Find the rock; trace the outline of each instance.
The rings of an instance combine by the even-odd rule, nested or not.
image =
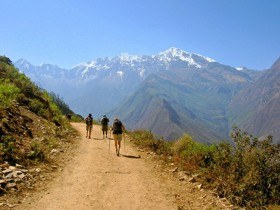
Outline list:
[[[5,186],[8,188],[12,188],[16,187],[16,183],[9,183]]]
[[[177,167],[173,169],[170,171],[173,173],[178,172],[178,167]]]
[[[40,173],[41,171],[41,169],[40,168],[36,168],[35,171],[35,172]]]
[[[182,181],[187,180],[188,176],[186,175],[179,177],[179,180]]]
[[[21,179],[22,179],[26,176],[23,174],[21,174],[17,176]]]
[[[200,176],[200,174],[195,174],[191,176],[194,178],[199,178]]]
[[[190,182],[194,182],[192,183],[199,181],[196,179],[200,177],[200,175],[199,174],[196,174],[192,175],[192,177],[187,181]]]
[[[16,170],[16,167],[14,166],[9,166],[9,169],[12,170]]]
[[[195,178],[194,177],[190,177],[192,178],[188,179],[188,182],[196,182]]]
[[[200,184],[196,186],[198,187],[196,188],[201,189],[202,188],[202,184]]]
[[[19,164],[16,164],[16,168],[22,168],[23,166]]]
[[[59,153],[60,152],[56,149],[52,149],[50,153],[51,155]]]
[[[0,186],[2,183],[6,183],[8,181],[1,179],[0,180]]]
[[[5,178],[9,179],[13,177],[13,172],[11,172],[5,176]]]
[[[13,171],[14,170],[8,169],[4,169],[6,170],[2,171],[3,174],[7,174]]]

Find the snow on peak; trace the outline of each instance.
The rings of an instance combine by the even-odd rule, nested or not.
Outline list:
[[[247,68],[244,67],[236,67],[235,69],[239,71],[242,71]]]
[[[201,54],[192,53],[192,55],[196,55],[202,58],[211,63],[212,62],[217,62],[213,59],[205,56],[199,55]]]
[[[31,66],[31,64],[26,60],[22,58],[21,58],[15,62],[26,68],[30,68]]]
[[[198,68],[201,68],[201,65],[200,65],[194,61],[193,57],[192,59],[192,54],[184,51],[178,48],[173,47],[165,51],[159,53],[159,54],[153,57],[157,58],[156,57],[161,61],[165,62],[169,62],[175,59],[178,59],[186,62],[190,65],[194,66]]]
[[[159,53],[158,55],[155,55],[152,57],[157,58],[161,61],[165,62],[169,62],[175,59],[175,60],[179,60],[177,59],[187,62],[189,66],[190,65],[194,66],[198,68],[202,68],[202,67],[198,60],[195,58],[199,57],[199,58],[208,62],[214,62],[216,61],[212,59],[198,54],[192,53],[187,52],[181,49],[173,47],[172,47],[167,50]]]
[[[182,57],[184,55],[189,54],[191,53],[188,53],[178,48],[173,47],[169,48],[169,49],[159,53],[160,56],[164,56],[175,57]]]
[[[122,79],[124,74],[124,72],[120,70],[121,71],[117,71],[117,75]]]
[[[122,53],[118,58],[120,59],[121,63],[130,63],[137,62],[141,61],[141,56],[135,55],[131,55],[127,53]]]
[[[146,76],[145,75],[146,70],[143,68],[138,70],[140,70],[139,76],[140,75],[142,77]]]

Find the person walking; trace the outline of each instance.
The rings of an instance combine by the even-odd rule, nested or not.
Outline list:
[[[103,139],[105,138],[105,134],[107,139],[108,127],[109,120],[106,115],[103,115],[102,119],[101,120],[102,129],[103,135]]]
[[[114,121],[112,129],[113,131],[113,135],[115,143],[116,153],[118,157],[120,153],[120,151],[122,138],[122,134],[125,129],[125,128],[121,121],[117,118],[115,118]]]
[[[93,119],[91,114],[90,114],[85,118],[86,126],[86,138],[89,137],[87,138],[91,139],[91,133],[93,125]]]

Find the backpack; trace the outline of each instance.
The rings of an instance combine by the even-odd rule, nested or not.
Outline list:
[[[109,119],[107,117],[103,117],[101,121],[101,124],[104,125],[108,125]]]
[[[86,125],[92,125],[93,121],[92,117],[87,117],[86,120]]]
[[[113,134],[122,134],[122,126],[123,128],[121,121],[115,121],[113,125]]]

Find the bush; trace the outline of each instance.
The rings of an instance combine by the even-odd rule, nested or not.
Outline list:
[[[212,154],[215,149],[215,147],[213,146],[209,146],[196,142],[187,134],[185,134],[182,138],[175,142],[172,146],[172,151],[174,156],[179,162],[185,166],[185,170],[193,171],[198,170],[201,166],[205,167],[205,166],[209,165],[212,159]]]
[[[34,160],[43,161],[45,158],[44,150],[43,148],[43,144],[35,140],[34,140],[31,145],[31,149],[28,155],[28,157],[29,159]]]
[[[280,190],[280,146],[272,144],[272,137],[270,136],[261,141],[236,128],[233,131],[231,136],[236,146],[232,146],[224,143],[217,145],[217,149],[213,152],[213,162],[205,174],[209,182],[209,179],[221,196],[228,197],[233,202],[243,206],[257,207],[272,204],[280,204],[280,196],[279,198]]]
[[[0,80],[0,108],[7,108],[11,107],[13,103],[17,98],[20,91],[18,88],[7,80]]]
[[[272,142],[272,137],[268,135],[267,139],[259,140],[235,127],[232,132],[231,137],[234,143],[234,146],[226,142],[222,142],[216,145],[208,146],[194,141],[189,135],[185,134],[182,138],[175,142],[166,142],[155,137],[150,131],[139,130],[130,133],[134,143],[138,146],[148,148],[154,151],[158,154],[164,154],[162,158],[166,158],[167,155],[173,155],[173,160],[178,163],[184,170],[201,174],[200,178],[205,187],[214,188],[220,197],[226,197],[232,202],[241,206],[252,208],[256,208],[271,205],[280,205],[280,145],[274,145]]]
[[[171,154],[170,143],[171,142],[167,142],[162,139],[157,138],[154,134],[149,131],[145,130],[137,130],[132,132],[131,131],[130,135],[133,139],[135,144],[143,148],[148,148],[157,153],[158,154],[163,154],[168,155],[166,154]]]
[[[0,161],[4,161],[3,160],[10,162],[15,162],[14,157],[15,159],[14,155],[17,151],[16,145],[15,144],[16,140],[11,136],[1,136],[0,141],[0,157],[1,157],[4,159]]]

